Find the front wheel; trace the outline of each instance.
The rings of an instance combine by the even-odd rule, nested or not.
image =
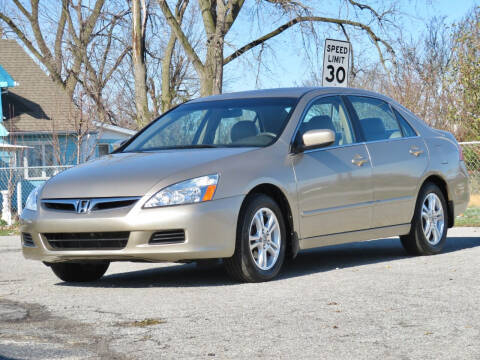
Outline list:
[[[236,248],[233,257],[224,260],[225,267],[230,276],[237,280],[247,282],[258,282],[271,280],[279,273],[284,262],[286,245],[286,233],[284,220],[281,210],[275,201],[266,195],[260,194],[255,194],[248,199],[239,216],[237,230]]]
[[[99,279],[104,275],[107,270],[109,266],[109,261],[103,261],[101,262],[94,262],[74,263],[70,262],[60,263],[54,263],[48,264],[57,277],[66,282],[86,282],[95,281]]]
[[[429,183],[421,188],[417,202],[414,216],[412,220],[411,229],[410,233],[400,237],[403,246],[407,252],[412,255],[431,255],[439,253],[443,250],[446,240],[448,224],[448,214],[446,200],[440,188],[434,184]]]

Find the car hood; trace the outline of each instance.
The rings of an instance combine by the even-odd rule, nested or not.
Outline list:
[[[185,179],[198,176],[207,175],[207,173],[199,173],[192,176],[189,170],[198,166],[205,165],[207,170],[211,170],[212,166],[206,166],[216,161],[252,150],[252,148],[224,148],[220,149],[188,149],[141,153],[121,153],[108,155],[96,160],[74,167],[63,172],[50,179],[42,189],[41,198],[77,198],[143,196],[155,185],[164,179],[174,175],[180,175],[185,171]]]

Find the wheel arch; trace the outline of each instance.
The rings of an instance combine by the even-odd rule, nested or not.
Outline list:
[[[261,183],[252,188],[245,197],[242,203],[239,214],[241,214],[246,205],[248,200],[252,195],[259,194],[263,194],[269,196],[277,203],[281,210],[286,228],[287,238],[287,256],[293,258],[296,256],[299,250],[298,236],[295,230],[294,220],[291,205],[283,190],[277,186],[271,183]]]
[[[449,190],[447,182],[438,174],[432,174],[425,178],[422,184],[419,189],[419,193],[422,188],[428,183],[432,183],[440,188],[445,198],[447,203],[448,223],[448,227],[450,228],[454,226],[455,219],[454,216],[454,205],[452,201],[449,196]]]

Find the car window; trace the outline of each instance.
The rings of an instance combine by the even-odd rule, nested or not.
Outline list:
[[[298,133],[300,136],[310,130],[329,129],[335,132],[335,143],[332,145],[344,145],[353,143],[355,141],[353,131],[344,106],[340,98],[336,96],[332,97],[327,97],[316,100],[309,108],[300,125]]]
[[[403,136],[399,124],[387,103],[378,99],[368,97],[352,96],[348,96],[359,119],[366,141],[372,141],[399,138]]]
[[[260,127],[260,123],[256,112],[248,109],[239,109],[235,111],[226,112],[220,115],[220,121],[215,133],[214,144],[230,144],[237,140],[238,134],[240,134],[242,130],[235,130],[238,129],[243,129],[244,132],[250,131],[251,136],[255,136],[261,132]]]
[[[401,128],[404,136],[407,137],[411,137],[418,136],[416,132],[403,116],[395,109],[393,109]]]
[[[144,143],[144,149],[167,147],[173,146],[178,143],[183,144],[191,144],[200,128],[201,131],[201,123],[207,111],[205,110],[199,110],[197,111],[189,112],[184,115],[179,117],[177,121],[171,122],[165,125],[163,131],[156,133]]]
[[[229,99],[214,101],[202,101],[187,103],[179,106],[161,116],[148,127],[137,135],[122,151],[126,152],[149,151],[158,151],[166,149],[190,148],[229,147],[265,147],[276,141],[283,131],[298,100],[297,98],[271,98],[263,97],[261,98],[247,98]]]

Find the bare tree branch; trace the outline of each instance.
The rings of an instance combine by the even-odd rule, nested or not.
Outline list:
[[[205,71],[204,65],[198,56],[195,50],[190,43],[187,37],[181,28],[181,27],[173,15],[168,5],[165,0],[157,0],[163,13],[172,30],[181,44],[190,60],[198,73],[203,74]]]
[[[172,94],[173,90],[171,84],[172,77],[171,74],[171,68],[172,60],[176,42],[176,38],[175,33],[172,32],[166,47],[162,61],[162,72],[161,95],[161,111],[164,112],[168,110],[172,105],[174,94]],[[181,24],[183,19],[184,14],[189,3],[189,0],[178,0],[176,5],[175,16],[178,23]]]
[[[205,29],[207,33],[207,36],[212,36],[215,32],[217,24],[216,23],[217,21],[216,16],[215,1],[205,0],[198,0],[204,24]]]
[[[395,53],[391,45],[386,41],[377,36],[374,32],[371,27],[360,22],[346,19],[339,19],[314,16],[300,16],[291,20],[267,34],[249,43],[240,48],[224,59],[224,65],[227,64],[249,50],[280,34],[291,27],[299,23],[306,22],[319,22],[330,23],[340,25],[347,25],[362,29],[366,32],[376,47],[382,63],[385,67],[385,61],[379,44],[382,44],[393,57],[392,61],[394,62]]]
[[[354,77],[355,79],[356,73],[354,58],[354,50],[352,46],[350,46],[350,58],[351,64],[350,71],[352,75],[353,79]],[[341,24],[339,25],[344,35],[348,42],[352,42],[350,40],[350,37],[344,25],[345,24]]]
[[[357,7],[361,10],[363,10],[367,9],[379,20],[381,20],[383,18],[383,14],[381,15],[374,9],[370,6],[365,4],[360,3],[354,0],[348,0],[348,2],[352,5]]]
[[[63,63],[63,59],[62,42],[65,30],[68,8],[68,0],[62,0],[62,7],[61,14],[60,18],[58,22],[54,46],[54,50],[56,65],[56,71],[61,74]]]

